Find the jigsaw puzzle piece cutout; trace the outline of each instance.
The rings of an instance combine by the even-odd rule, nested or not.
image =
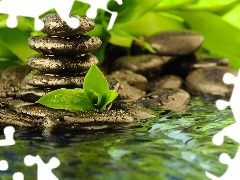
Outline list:
[[[1,160],[0,163],[0,171],[6,171],[8,168],[8,162],[5,160]]]
[[[234,158],[232,160],[229,155],[225,153],[222,153],[219,158],[219,161],[223,164],[229,165],[227,170],[221,177],[217,177],[214,175],[208,172],[206,172],[206,176],[213,180],[230,180],[228,179],[235,180],[239,180],[240,174],[240,169],[239,171],[240,163],[240,148],[238,148],[238,150]]]
[[[87,17],[92,19],[96,18],[97,14],[97,10],[100,9],[104,10],[105,11],[110,13],[111,15],[111,16],[108,26],[107,30],[113,29],[112,28],[113,26],[118,14],[117,12],[110,11],[107,7],[107,5],[109,1],[110,0],[98,0],[97,2],[94,0],[77,0],[79,1],[90,5],[90,7],[87,11],[86,15]],[[122,0],[116,0],[116,2],[120,5],[122,5]]]
[[[234,75],[230,73],[225,73],[223,77],[223,79],[224,83],[229,84],[234,84],[234,89],[233,87],[232,95],[229,102],[228,102],[224,100],[218,100],[216,101],[216,105],[219,110],[223,110],[224,109],[228,107],[226,106],[230,106],[231,109],[234,117],[236,122],[228,126],[223,129],[213,137],[212,142],[213,140],[213,143],[219,146],[223,144],[224,140],[224,136],[228,136],[229,137],[235,141],[239,143],[240,143],[240,137],[239,133],[240,125],[240,117],[239,108],[240,96],[239,91],[240,93],[240,75],[239,71],[237,76]]]
[[[69,15],[75,0],[61,0],[61,3],[55,1],[59,1],[57,0],[55,0],[54,7],[54,8],[58,14],[61,19],[65,21],[68,25],[70,27],[74,29],[76,29],[79,25],[80,23],[78,19],[73,17],[70,17]]]
[[[46,0],[43,0],[43,2],[42,2],[38,0],[30,0],[32,1],[26,0],[4,0],[0,1],[0,12],[3,13],[8,14],[7,25],[7,26],[11,28],[15,28],[16,27],[18,23],[17,20],[17,16],[22,16],[34,18],[34,27],[37,31],[38,30],[42,29],[44,24],[43,23],[39,18],[40,15],[46,12],[51,9],[49,5],[51,5],[51,0],[48,4]]]
[[[38,180],[44,180],[48,179],[49,180],[58,180],[58,178],[52,173],[52,169],[53,169],[57,168],[60,164],[60,161],[55,157],[51,158],[49,162],[46,164],[44,163],[40,157],[41,156],[33,156],[29,155],[25,157],[24,160],[25,165],[30,166],[37,164],[38,167],[37,168]]]
[[[224,100],[217,100],[216,103],[216,105],[219,110],[223,110],[227,108],[227,106],[230,106],[230,102],[228,102]]]
[[[17,172],[13,174],[13,180],[24,180],[24,176],[21,172]]]
[[[15,130],[12,126],[8,126],[4,128],[4,132],[5,138],[6,139],[0,140],[0,146],[7,146],[14,145],[15,143],[15,141],[13,137]]]
[[[78,19],[73,17],[69,17],[70,12],[72,8],[74,1],[75,0],[61,0],[61,4],[58,0],[1,0],[0,3],[0,12],[9,15],[7,21],[7,26],[11,28],[15,28],[18,24],[17,20],[17,16],[21,16],[34,18],[34,28],[37,30],[41,30],[44,26],[44,25],[43,21],[39,19],[39,15],[40,16],[48,11],[52,9],[55,9],[56,11],[63,20],[72,28],[76,28],[80,25],[78,24],[80,23]]]
[[[224,136],[226,136],[239,143],[240,145],[240,137],[239,132],[240,128],[240,124],[236,122],[237,123],[234,123],[226,127],[219,132],[213,136],[212,142],[216,145],[219,146],[223,144],[224,140]]]

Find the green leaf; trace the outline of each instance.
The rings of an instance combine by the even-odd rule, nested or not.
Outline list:
[[[183,22],[184,20],[180,18],[168,13],[149,11],[149,12],[144,15],[140,18],[132,22],[128,22],[123,24],[116,24],[115,28],[120,30],[133,36],[140,36],[142,35],[147,36],[151,36],[157,33],[158,33],[169,30],[176,29],[174,30],[186,29],[186,27]],[[123,33],[119,35],[126,36]],[[110,34],[112,31],[111,29]]]
[[[239,37],[240,32],[239,29],[238,29],[226,22],[218,16],[214,14],[209,12],[199,11],[195,12],[191,11],[182,12],[184,11],[171,11],[172,14],[178,15],[183,18],[192,30],[199,33],[204,36],[204,41],[202,46],[207,50],[213,55],[215,55],[228,58],[234,68],[236,69],[240,68],[240,60],[239,62],[240,53],[239,49],[240,45],[240,35]]]
[[[63,109],[75,112],[80,111],[84,111],[96,109],[94,107],[84,92],[84,90],[80,88],[75,88],[77,89],[59,89],[51,92],[39,99],[37,102],[48,107],[56,109]]]
[[[74,3],[72,7],[70,15],[71,14],[75,14],[81,16],[86,16],[86,14],[87,10],[91,7],[89,6],[91,5],[77,1],[74,1]]]
[[[117,23],[122,23],[131,21],[136,19],[140,17],[150,10],[154,8],[159,2],[159,0],[123,0],[123,4],[121,5],[117,5],[116,3],[112,3],[111,5],[111,0],[108,6],[108,7],[110,10],[118,12],[118,16],[116,22]]]
[[[17,19],[18,22],[17,29],[19,29],[25,32],[30,32],[35,31],[34,26],[34,19],[32,18],[20,16],[18,16]]]
[[[217,13],[221,15],[229,11],[237,5],[238,5],[240,1],[238,0],[227,0],[229,1],[223,0],[213,0],[209,1],[203,0],[184,0],[174,1],[174,2],[171,0],[164,0],[163,2],[162,0],[154,10],[162,11],[167,10],[179,10],[183,11],[190,10],[199,11],[199,10]]]
[[[15,60],[11,60],[1,61],[1,58],[0,60],[0,72],[8,68],[13,66],[17,66],[22,65],[18,62],[20,61]]]
[[[4,14],[0,14],[0,28],[4,28],[8,26],[6,26],[6,21],[8,17],[8,15]]]
[[[5,60],[3,61],[13,59],[18,59],[16,55],[13,53],[12,52],[12,51],[7,48],[2,44],[0,42],[0,61]]]
[[[139,18],[134,21],[129,22],[120,24],[116,24],[109,32],[111,35],[109,42],[115,45],[126,47],[130,47],[132,43],[133,39],[134,40],[141,44],[147,49],[151,52],[154,53],[154,51],[150,45],[146,42],[139,38],[138,37],[143,35],[146,36],[151,36],[157,33],[158,33],[169,30],[176,29],[174,30],[180,29],[184,29],[186,28],[184,24],[182,19],[171,14],[167,13],[161,13],[150,11],[149,12],[140,18]]]
[[[111,36],[109,40],[109,42],[113,44],[118,46],[129,47],[131,46],[133,40],[134,40],[139,43],[143,45],[144,47],[150,51],[150,52],[155,53],[155,52],[151,46],[145,41],[130,34],[126,31],[116,27],[113,27],[110,32]]]
[[[239,24],[240,20],[240,15],[239,17],[240,11],[240,4],[239,4],[236,6],[230,11],[221,17],[224,19],[224,20],[236,27],[240,30],[240,22]]]
[[[30,35],[27,33],[21,30],[17,29],[4,28],[0,28],[0,44],[4,45],[7,49],[8,49],[20,59],[24,62],[30,55],[36,54],[36,52],[30,49],[28,45],[28,39]]]
[[[109,42],[115,45],[126,47],[130,47],[132,43],[133,40],[136,39],[136,38],[124,30],[121,30],[123,29],[116,27],[118,26],[114,26],[109,32],[111,36],[109,40]]]
[[[109,93],[108,98],[105,104],[108,104],[112,102],[118,95],[118,93],[114,90],[109,90]]]
[[[89,99],[92,103],[93,104],[98,106],[104,104],[103,102],[106,102],[107,99],[106,96],[108,97],[109,87],[108,83],[106,79],[102,73],[98,68],[96,65],[92,64],[88,72],[85,77],[83,87],[84,91]]]

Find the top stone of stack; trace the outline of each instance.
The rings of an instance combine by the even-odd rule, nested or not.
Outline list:
[[[70,15],[70,17],[75,18],[77,18],[79,21],[79,26],[75,29],[69,27],[66,23],[66,22],[61,19],[58,14],[50,14],[48,15],[42,19],[44,23],[44,27],[41,31],[46,34],[50,36],[69,37],[75,37],[83,34],[93,29],[95,25],[93,21],[90,19],[86,17],[80,17],[76,15]]]

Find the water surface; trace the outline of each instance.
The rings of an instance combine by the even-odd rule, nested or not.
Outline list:
[[[156,109],[160,117],[158,117],[143,121],[138,121],[127,127],[123,127],[116,130],[88,131],[57,132],[51,135],[46,133],[31,131],[17,130],[15,134],[16,145],[12,146],[0,147],[0,160],[4,159],[8,161],[10,168],[6,171],[0,171],[0,179],[7,180],[12,178],[12,174],[16,172],[22,172],[26,180],[32,180],[37,179],[37,165],[28,167],[24,164],[23,160],[26,155],[39,155],[46,164],[53,157],[57,157],[61,163],[59,167],[52,171],[60,180],[118,179],[116,180],[141,179],[187,180],[196,179],[200,180],[208,179],[205,175],[205,170],[217,176],[222,175],[226,170],[227,166],[222,164],[218,161],[218,157],[221,153],[226,152],[233,158],[237,150],[238,146],[233,140],[226,138],[223,145],[219,147],[212,143],[212,136],[234,121],[230,108],[220,111],[215,107],[215,101],[211,100],[204,100],[200,98],[193,98],[188,111],[184,112],[173,112]],[[5,138],[1,134],[0,139]]]

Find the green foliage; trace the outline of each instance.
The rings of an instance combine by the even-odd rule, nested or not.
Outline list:
[[[94,109],[94,108],[91,102],[86,95],[83,89],[79,88],[71,89],[66,89],[62,88],[49,93],[41,98],[37,102],[48,107],[56,109],[63,109],[73,111],[85,111]]]
[[[105,108],[108,103],[112,102],[112,100],[116,98],[118,94],[117,93],[115,90],[109,90],[109,86],[107,81],[104,77],[101,71],[94,65],[92,65],[84,80],[83,88],[85,93],[89,99],[96,108],[100,108],[104,107]]]
[[[123,5],[118,5],[114,0],[110,0],[108,4],[110,10],[118,12],[118,16],[113,28],[109,31],[106,30],[110,19],[110,14],[100,9],[96,19],[94,19],[96,25],[95,29],[87,34],[101,38],[103,45],[97,51],[93,52],[98,58],[101,64],[105,58],[105,53],[106,47],[109,42],[115,45],[122,46],[128,49],[131,45],[133,40],[140,43],[151,52],[154,52],[150,45],[138,36],[150,36],[164,31],[175,30],[191,30],[203,35],[205,39],[202,49],[197,53],[217,57],[224,57],[228,58],[235,69],[240,68],[240,62],[238,62],[239,54],[240,41],[238,37],[240,33],[240,27],[239,23],[240,17],[240,0],[231,0],[227,1],[223,0],[180,0],[176,1],[168,0],[123,0]],[[30,35],[37,35],[42,33],[33,30],[33,19],[22,17],[18,17],[19,22],[18,27],[14,29],[6,28],[6,21],[7,15],[0,15],[0,71],[7,67],[17,64],[25,63],[26,58],[34,53],[27,45],[27,40]],[[70,13],[84,16],[90,5],[76,1]],[[55,12],[52,10],[44,14]]]
[[[118,93],[114,90],[109,90],[109,86],[107,81],[103,74],[102,73],[98,68],[96,65],[91,65],[91,66],[84,80],[83,89],[79,88],[71,89],[66,89],[64,88],[53,91],[47,94],[38,100],[37,103],[39,103],[48,107],[56,109],[63,109],[71,111],[84,111],[98,109],[106,109],[106,105],[110,103],[117,97]]]

